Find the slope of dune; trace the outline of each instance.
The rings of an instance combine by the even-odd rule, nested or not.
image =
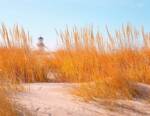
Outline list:
[[[27,90],[28,91],[18,93],[15,97],[15,99],[16,103],[24,107],[30,111],[33,115],[38,116],[149,116],[150,114],[150,103],[146,100],[144,99],[149,99],[149,94],[145,94],[150,92],[150,88],[148,85],[140,84],[136,84],[137,91],[139,92],[139,96],[133,100],[120,100],[112,101],[104,100],[100,100],[99,103],[93,102],[85,102],[80,99],[76,96],[70,94],[70,90],[75,86],[73,84],[59,83],[36,83],[32,84],[26,84],[24,85]],[[143,96],[140,95],[143,94]]]

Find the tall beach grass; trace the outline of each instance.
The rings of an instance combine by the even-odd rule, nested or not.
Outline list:
[[[107,35],[103,35],[98,31],[96,33],[92,27],[86,27],[80,29],[76,27],[71,30],[67,28],[66,30],[59,33],[60,40],[59,41],[61,46],[62,47],[55,52],[55,57],[51,61],[52,66],[55,71],[59,74],[62,81],[73,82],[77,82],[82,83],[80,88],[76,93],[87,98],[93,99],[98,98],[132,98],[136,93],[132,86],[133,83],[140,82],[150,84],[150,33],[144,32],[144,28],[142,27],[139,29],[134,28],[132,25],[128,24],[122,26],[120,30],[118,30],[113,33],[112,34],[106,26],[106,31]]]
[[[29,33],[24,30],[21,26],[17,25],[15,25],[11,28],[7,27],[6,25],[2,24],[0,28],[0,116],[15,116],[26,115],[30,116],[31,114],[26,109],[21,106],[18,105],[13,98],[18,91],[19,90],[17,89],[22,90],[22,86],[20,84],[31,82],[40,82],[47,81],[46,75],[49,67],[47,61],[48,63],[48,59],[49,58],[45,57],[45,53],[38,52],[32,50],[32,39],[29,34]]]
[[[15,26],[11,28],[6,27],[3,23],[0,29],[1,40],[0,49],[0,68],[1,78],[6,78],[16,83],[17,82],[34,82],[41,81],[39,82],[46,81],[46,72],[48,71],[48,67],[49,67],[47,62],[48,60],[48,58],[43,55],[46,53],[42,53],[34,51],[33,52],[32,39],[28,32],[27,32],[21,27],[17,25],[13,25]]]

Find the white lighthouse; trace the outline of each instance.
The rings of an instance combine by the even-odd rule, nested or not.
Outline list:
[[[44,42],[44,38],[43,37],[39,37],[38,40],[37,47],[39,51],[45,51],[46,46],[45,46]]]

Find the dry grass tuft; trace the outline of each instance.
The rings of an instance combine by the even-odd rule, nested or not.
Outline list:
[[[32,115],[27,109],[22,106],[21,106],[18,104],[16,102],[14,98],[16,94],[20,91],[23,91],[24,90],[23,86],[16,84],[12,84],[12,82],[8,80],[4,79],[5,80],[0,79],[0,116],[18,116],[23,115],[32,116]]]
[[[7,89],[10,88],[5,86],[7,85],[3,85],[1,82],[0,85],[1,83],[0,88],[0,115],[3,116],[16,116],[17,114],[16,110],[14,106],[15,106],[12,102],[9,97],[8,91],[11,91]]]

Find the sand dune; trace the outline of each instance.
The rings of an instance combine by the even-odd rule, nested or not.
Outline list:
[[[74,85],[70,84],[60,83],[37,83],[33,84],[27,84],[23,85],[27,88],[27,91],[18,93],[15,97],[15,101],[20,105],[24,107],[33,113],[33,115],[38,116],[150,116],[150,103],[148,103],[146,99],[146,102],[143,97],[141,98],[137,96],[138,97],[134,99],[136,100],[121,100],[111,101],[103,100],[99,101],[99,103],[90,102],[86,103],[86,102],[80,100],[79,97],[73,96],[70,92],[70,91]],[[146,85],[142,84],[137,84],[136,87],[138,91],[139,89],[139,94],[146,92],[146,93],[150,92],[150,87]],[[149,97],[147,96],[146,96],[147,99]]]

